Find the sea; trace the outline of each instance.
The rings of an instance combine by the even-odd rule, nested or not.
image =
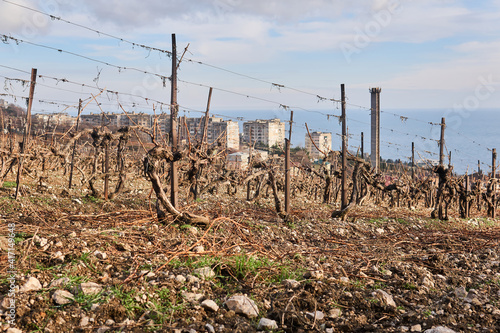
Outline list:
[[[445,161],[447,165],[451,154],[451,164],[457,174],[470,174],[478,171],[478,168],[484,172],[491,171],[493,148],[500,149],[500,110],[492,109],[459,110],[449,109],[387,109],[380,112],[380,155],[383,159],[400,160],[404,162],[411,162],[411,148],[413,142],[415,149],[415,162],[431,164],[439,160],[439,141],[441,133],[441,122],[443,117],[446,125],[444,131],[445,142],[444,149]],[[341,150],[341,132],[342,128],[339,119],[341,113],[339,109],[313,111],[312,110],[293,110],[292,134],[291,139],[292,147],[304,146],[307,131],[306,124],[310,131],[332,132],[332,150]],[[371,151],[370,137],[371,109],[347,106],[346,110],[348,133],[348,146],[350,151],[357,152],[361,150],[361,133],[363,133],[365,154]],[[215,110],[214,115],[228,119],[239,120],[241,132],[243,122],[258,119],[269,119],[278,118],[286,122],[286,137],[289,133],[291,110],[285,109],[267,110],[225,111]]]

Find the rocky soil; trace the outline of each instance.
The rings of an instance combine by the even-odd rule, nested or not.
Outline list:
[[[445,222],[429,219],[430,211],[426,209],[387,208],[370,205],[358,208],[346,222],[329,218],[334,207],[305,201],[293,205],[293,218],[283,222],[273,211],[274,204],[268,198],[252,203],[237,197],[209,197],[184,205],[183,209],[209,216],[212,224],[204,227],[184,225],[169,221],[158,222],[152,209],[154,203],[145,184],[143,190],[135,190],[109,202],[87,196],[83,193],[25,188],[23,197],[17,201],[11,199],[12,189],[3,189],[0,193],[0,236],[8,235],[7,225],[15,224],[16,258],[15,319],[13,324],[8,324],[10,299],[6,248],[7,238],[1,237],[0,332],[251,332],[262,331],[287,332],[500,332],[500,224],[498,220],[478,218],[464,220],[455,218]]]

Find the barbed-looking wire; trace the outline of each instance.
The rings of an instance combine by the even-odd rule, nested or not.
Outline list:
[[[63,19],[59,16],[52,15],[36,9],[7,0],[1,0],[7,3],[47,16],[52,20],[56,20],[90,31],[97,33],[100,36],[105,36],[133,46],[134,47],[139,47],[149,51],[155,51],[166,54],[171,58],[172,54],[170,51],[150,46],[140,43],[133,42],[121,37],[114,36],[114,35],[91,28],[87,26]],[[282,84],[258,78],[221,67],[197,60],[186,58],[183,59],[188,62],[202,65],[252,80],[271,85],[271,86],[279,89],[289,89],[289,90],[316,97],[319,103],[321,101],[341,102],[340,100],[333,98],[328,98],[315,93],[309,92]]]
[[[142,44],[129,41],[125,39],[78,24],[37,10],[32,8],[11,2],[12,1],[2,0],[5,2],[14,5],[46,15],[53,20],[58,20],[85,29],[95,32],[99,35],[103,35],[150,51],[157,51],[166,54],[171,57],[171,52]],[[60,52],[64,52],[74,56],[82,57],[88,60],[98,62],[105,65],[117,68],[119,71],[124,70],[131,70],[138,71],[145,74],[149,74],[160,77],[163,82],[169,77],[163,75],[130,67],[120,66],[109,63],[64,50],[40,44],[33,43],[5,35],[1,35],[4,42],[11,40],[17,43],[22,42],[36,46],[48,48]],[[285,85],[264,80],[206,63],[186,58],[186,61],[197,63],[206,66],[250,79],[259,81],[280,89],[283,88],[317,97],[319,101],[323,101],[342,102],[332,98],[327,98],[302,90],[286,86]],[[292,108],[284,104],[262,98],[249,95],[220,88],[213,88],[222,91],[276,104],[286,110],[290,110]],[[390,114],[400,118],[403,123],[409,119],[428,124],[432,126],[440,126],[440,123],[427,122],[419,119],[401,115],[383,110],[379,112]],[[339,116],[318,111],[313,111],[299,107],[293,107],[308,112],[313,112],[327,116],[327,118],[332,117],[340,118]],[[492,150],[458,132],[457,133],[477,145],[490,151]],[[361,106],[346,101],[346,105],[348,105],[372,111],[372,108]],[[413,135],[417,138],[439,142],[439,140],[431,139],[418,135]],[[385,129],[394,132],[406,135],[412,135],[412,134],[399,131],[392,129]],[[120,94],[142,98],[147,101],[149,99],[144,97],[125,93]],[[149,100],[159,104],[170,106],[170,104],[150,99]],[[63,82],[71,82],[65,79],[50,78]],[[207,87],[209,86],[185,81],[183,82]],[[107,93],[118,94],[118,92],[110,90],[106,90]],[[95,87],[87,85],[82,85],[90,88],[99,89]],[[228,117],[225,114],[220,116]],[[25,82],[25,79],[19,82]],[[242,117],[236,117],[238,120]],[[68,91],[75,93],[80,92]],[[203,110],[198,112],[204,113]],[[55,87],[46,86],[50,88]],[[63,89],[58,90],[67,91]],[[7,66],[1,66],[8,68]]]
[[[12,41],[18,45],[22,43],[59,52],[84,59],[104,65],[110,67],[118,69],[119,72],[129,70],[139,72],[139,73],[152,75],[158,77],[163,81],[171,78],[166,76],[145,70],[133,67],[121,66],[113,64],[109,62],[104,61],[89,57],[84,55],[58,48],[42,44],[35,43],[18,38],[3,34],[0,34],[0,39],[4,44],[8,44]]]

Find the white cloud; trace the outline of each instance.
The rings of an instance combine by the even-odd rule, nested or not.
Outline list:
[[[38,13],[21,8],[5,2],[0,2],[0,31],[7,34],[13,34],[27,38],[33,38],[45,33],[50,22],[50,18]],[[25,0],[21,0],[16,2],[21,5],[33,7],[36,9],[41,9]]]

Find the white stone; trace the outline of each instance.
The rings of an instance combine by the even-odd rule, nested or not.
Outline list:
[[[111,328],[107,326],[101,326],[97,331],[97,333],[104,333],[110,330]]]
[[[307,312],[305,313],[308,318],[313,320],[313,319],[317,320],[321,320],[324,319],[325,316],[323,312],[319,311],[314,311],[316,312]]]
[[[99,259],[102,260],[108,259],[107,258],[107,254],[98,250],[97,249],[94,253],[94,256]]]
[[[199,294],[188,292],[183,292],[182,295],[185,299],[187,301],[191,303],[199,303],[204,296],[203,294]]]
[[[389,307],[396,308],[397,307],[392,296],[383,290],[378,289],[372,294],[376,294],[374,296],[378,298],[382,303],[384,305]]]
[[[416,324],[416,325],[411,326],[410,331],[413,332],[421,332],[422,329],[420,324]]]
[[[434,282],[427,276],[425,276],[422,281],[422,284],[427,287],[430,288],[434,288],[435,286]]]
[[[208,333],[215,333],[215,329],[214,328],[211,324],[207,323],[205,326],[205,330],[206,329]]]
[[[68,284],[70,283],[70,279],[67,277],[62,277],[64,278],[55,279],[57,280],[52,281],[48,287],[49,289],[52,288],[63,288]]]
[[[63,261],[64,263],[65,257],[61,251],[57,251],[57,252],[53,254],[53,258],[62,263]]]
[[[111,319],[107,319],[105,322],[105,325],[108,326],[113,326],[115,323],[115,321]]]
[[[187,275],[187,277],[186,278],[188,283],[193,283],[198,282],[201,280],[197,277],[192,275]]]
[[[61,305],[68,304],[74,301],[74,295],[69,292],[65,290],[57,290],[53,293],[52,298],[52,299],[56,304]]]
[[[197,253],[201,253],[205,251],[203,246],[201,245],[196,246],[193,250],[193,252]]]
[[[3,301],[0,303],[1,308],[5,310],[9,309],[9,307],[11,304],[11,298],[7,297],[5,297],[1,300]],[[15,299],[12,299],[12,301],[15,301]]]
[[[442,326],[438,326],[424,331],[424,333],[455,333],[457,332],[449,328]]]
[[[33,238],[35,242],[35,244],[36,242],[39,247],[44,247],[46,244],[47,246],[48,240],[45,238],[35,236],[35,237]]]
[[[261,318],[259,322],[257,330],[258,329],[269,330],[273,330],[278,329],[278,326],[275,320],[273,320],[265,318]]]
[[[249,318],[253,318],[258,316],[258,308],[254,301],[247,297],[242,295],[235,295],[228,299],[225,303],[229,310],[233,310],[236,314],[242,314]]]
[[[285,287],[293,289],[300,287],[300,282],[297,281],[292,279],[286,279],[282,281],[282,285],[283,283],[285,286]]]
[[[0,250],[4,251],[8,251],[9,247],[8,238],[6,237],[0,236]]]
[[[176,276],[175,277],[175,281],[180,282],[178,283],[182,283],[186,282],[186,278],[182,275],[178,275]]]
[[[199,275],[202,278],[207,279],[205,278],[210,278],[215,276],[215,272],[209,267],[203,267],[194,270],[194,273]]]
[[[210,310],[208,311],[216,312],[219,310],[219,306],[212,300],[207,299],[202,302],[201,305],[205,310]]]
[[[86,283],[81,283],[78,287],[78,291],[84,294],[85,295],[95,295],[102,291],[102,286],[96,283],[92,282],[84,282]]]
[[[6,332],[7,333],[23,333],[23,331],[19,329],[15,328],[8,328]]]
[[[85,316],[81,318],[80,322],[80,326],[83,327],[88,325],[89,323],[89,319],[91,319],[87,316]]]
[[[392,276],[393,272],[392,274],[392,271],[383,269],[382,272],[383,275],[386,276],[390,276],[388,277]]]
[[[341,309],[337,308],[334,308],[329,311],[329,317],[333,319],[340,317],[341,313],[342,313]]]
[[[25,292],[41,290],[42,288],[42,286],[39,280],[34,277],[30,277],[26,282],[19,290],[21,292]]]

